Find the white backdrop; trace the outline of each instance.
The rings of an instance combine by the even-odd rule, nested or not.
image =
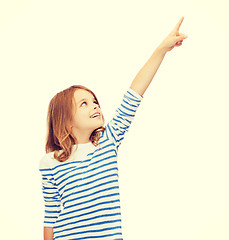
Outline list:
[[[146,91],[135,118],[120,148],[119,155],[120,184],[123,233],[125,240],[137,240],[141,239],[154,240],[229,240],[229,197],[228,186],[229,180],[228,167],[229,122],[228,105],[229,101],[228,46],[229,37],[228,24],[228,4],[226,0],[211,1],[201,0],[164,0],[160,1],[106,0],[63,1],[55,0],[16,0],[12,1],[0,0],[0,69],[1,89],[1,170],[0,174],[1,188],[0,210],[2,222],[0,226],[0,238],[6,240],[16,239],[31,240],[41,240],[43,236],[43,200],[40,175],[38,168],[39,160],[45,154],[46,115],[49,102],[56,93],[74,84],[82,84],[94,91],[100,102],[106,121],[110,120],[123,95],[138,72],[160,43],[165,38],[182,16],[184,17],[180,32],[188,35],[182,46],[174,49],[167,54],[150,86]]]

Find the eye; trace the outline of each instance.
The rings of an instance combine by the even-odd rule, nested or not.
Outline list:
[[[81,105],[81,106],[85,103],[87,102],[84,101]]]
[[[88,104],[87,103],[85,100],[81,105],[81,107],[84,103]],[[96,101],[92,102],[98,105],[98,102]]]

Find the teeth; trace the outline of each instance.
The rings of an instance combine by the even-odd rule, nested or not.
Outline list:
[[[92,118],[97,117],[95,116],[99,116],[99,114],[95,114]]]

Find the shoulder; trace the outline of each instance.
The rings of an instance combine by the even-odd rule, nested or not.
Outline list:
[[[50,153],[46,153],[40,160],[39,165],[39,169],[47,169],[52,168],[50,167],[54,164],[52,164],[55,159],[54,156],[54,152],[48,152]]]

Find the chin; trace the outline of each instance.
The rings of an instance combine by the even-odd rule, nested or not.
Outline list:
[[[104,127],[104,123],[103,123],[99,125],[98,128],[100,127]]]

